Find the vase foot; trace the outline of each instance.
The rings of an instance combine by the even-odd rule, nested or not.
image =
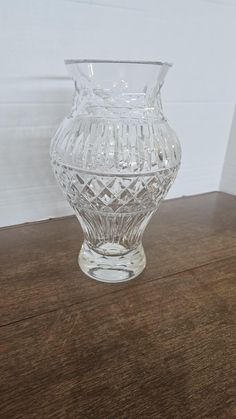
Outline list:
[[[135,249],[122,254],[120,251],[121,246],[117,245],[119,252],[115,253],[115,244],[107,244],[106,248],[111,250],[111,254],[105,254],[103,248],[101,254],[95,251],[84,242],[79,255],[79,265],[83,272],[88,276],[99,281],[111,283],[116,283],[130,280],[138,276],[143,270],[146,264],[146,259],[143,247],[141,244]]]

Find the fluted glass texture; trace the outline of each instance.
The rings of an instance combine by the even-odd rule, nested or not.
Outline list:
[[[68,60],[66,63],[70,74],[74,81],[75,91],[71,113],[65,118],[52,140],[50,153],[54,173],[67,199],[77,215],[84,233],[84,241],[79,256],[80,267],[89,276],[102,281],[111,282],[118,282],[134,278],[144,269],[146,261],[141,239],[146,226],[161,201],[167,193],[176,176],[180,163],[181,153],[179,141],[163,114],[160,92],[166,74],[170,66],[166,63],[156,62],[122,62],[87,60]]]

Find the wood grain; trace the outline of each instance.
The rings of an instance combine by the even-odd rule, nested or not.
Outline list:
[[[187,419],[203,418],[230,419],[236,417],[236,221],[236,198],[219,192],[206,195],[169,201],[164,203],[145,236],[145,245],[148,257],[148,267],[139,279],[120,285],[101,284],[87,278],[78,270],[76,258],[81,239],[81,232],[73,217],[0,230],[1,249],[1,280],[0,375],[0,418],[53,418],[130,419],[134,418]]]
[[[66,218],[19,226],[0,230],[0,246],[1,310],[0,325],[77,303],[122,289],[126,289],[134,284],[129,283],[117,285],[99,283],[88,278],[79,270],[77,260],[78,252],[82,242],[82,235],[79,224],[75,217]],[[156,279],[220,259],[236,255],[236,197],[220,193],[212,193],[195,197],[164,201],[157,214],[151,222],[144,236],[144,245],[147,257],[147,267],[143,273],[135,282],[145,282]]]

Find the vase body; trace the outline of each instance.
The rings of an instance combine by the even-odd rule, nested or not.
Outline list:
[[[74,100],[71,113],[64,120],[52,140],[50,153],[52,165],[55,175],[64,193],[80,222],[84,235],[84,241],[79,256],[79,265],[88,276],[106,282],[119,282],[133,278],[140,274],[145,267],[146,261],[141,239],[146,226],[161,201],[167,193],[176,176],[180,164],[181,152],[178,139],[163,115],[160,92],[169,64],[157,62],[115,62],[78,60],[66,62],[70,74],[74,81],[75,89]]]

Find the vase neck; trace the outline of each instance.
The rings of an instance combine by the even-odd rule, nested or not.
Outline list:
[[[165,76],[170,66],[168,63],[145,63],[123,62],[97,62],[91,61],[87,62],[68,61],[67,64],[69,73],[74,80],[75,88],[74,106],[73,111],[80,114],[84,114],[96,116],[110,116],[119,117],[124,116],[136,117],[162,114],[161,98],[160,91],[164,81]]]

